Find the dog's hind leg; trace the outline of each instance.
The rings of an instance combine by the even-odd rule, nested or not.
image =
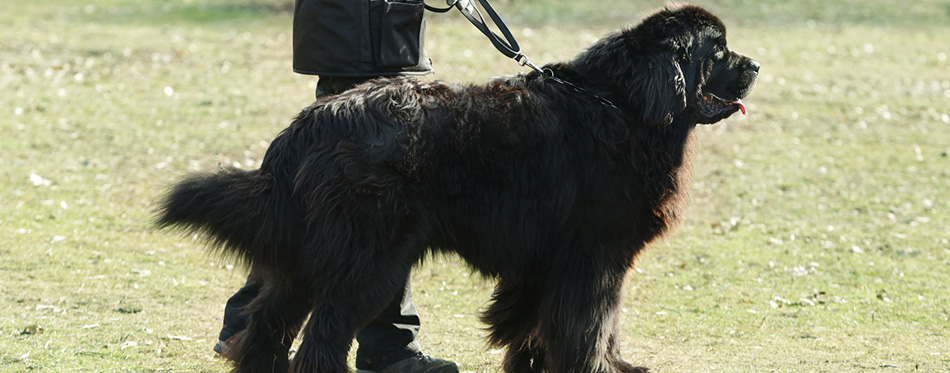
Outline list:
[[[348,373],[346,357],[356,332],[371,321],[403,290],[411,269],[425,250],[424,235],[419,233],[418,222],[404,217],[400,223],[379,219],[371,224],[365,221],[357,225],[353,220],[333,231],[357,232],[359,239],[341,241],[333,246],[333,264],[323,266],[316,275],[320,285],[309,321],[303,331],[303,340],[290,367],[290,372]],[[349,217],[353,218],[357,213],[351,209]]]
[[[306,372],[337,373],[348,372],[346,361],[347,354],[357,331],[371,320],[390,303],[397,293],[401,291],[409,275],[410,265],[394,266],[370,266],[356,279],[328,284],[324,299],[318,301],[303,332],[303,340],[292,363],[290,371],[300,373]]]
[[[232,338],[225,356],[235,362],[234,372],[269,372],[282,373],[288,371],[288,351],[310,308],[311,302],[310,297],[297,291],[298,287],[284,279],[265,275],[261,292],[244,310],[249,316],[247,327]]]

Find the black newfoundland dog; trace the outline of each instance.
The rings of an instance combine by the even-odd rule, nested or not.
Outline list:
[[[507,347],[503,369],[507,372],[644,372],[619,358],[620,291],[639,251],[679,221],[686,194],[694,129],[698,123],[713,124],[745,108],[741,100],[753,87],[759,64],[726,48],[726,29],[715,16],[696,6],[674,6],[653,14],[634,27],[606,36],[572,61],[546,66],[546,73],[533,72],[472,86],[400,78],[376,80],[308,106],[272,143],[259,170],[228,169],[189,177],[175,186],[160,205],[159,226],[176,226],[208,234],[215,248],[240,257],[266,276],[265,288],[247,309],[251,325],[233,340],[230,352],[238,371],[347,372],[347,353],[356,332],[387,305],[409,277],[411,267],[428,253],[456,253],[482,275],[498,280],[490,303],[481,318],[490,327],[490,344]],[[287,362],[288,348],[310,314],[294,361]]]

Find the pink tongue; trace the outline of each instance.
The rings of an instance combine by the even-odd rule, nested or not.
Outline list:
[[[747,115],[747,109],[743,102],[742,103],[741,99],[738,99],[734,101],[729,103],[729,104],[738,105],[743,115]]]

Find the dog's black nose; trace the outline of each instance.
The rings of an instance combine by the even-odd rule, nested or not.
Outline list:
[[[758,62],[752,59],[749,59],[746,63],[748,69],[753,71],[757,73],[759,71],[760,65]]]

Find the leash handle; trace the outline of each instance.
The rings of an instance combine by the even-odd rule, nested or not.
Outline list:
[[[475,4],[473,0],[446,0],[448,8],[438,8],[426,5],[426,9],[434,12],[443,13],[448,11],[454,7],[460,10],[463,16],[471,22],[482,34],[486,36],[496,49],[507,57],[512,58],[522,66],[527,66],[536,71],[543,73],[541,69],[529,61],[527,56],[523,54],[517,41],[507,26],[503,21],[497,12],[487,0],[478,0],[482,7],[488,15],[490,19],[502,34],[502,36],[498,35],[490,29],[481,12]]]
[[[479,0],[489,17],[502,34],[506,40],[503,40],[489,28],[484,18],[479,10],[471,0],[458,0],[455,5],[468,20],[476,26],[492,43],[501,53],[510,58],[517,60],[522,56],[520,47],[516,40],[498,14],[487,0]]]
[[[424,5],[425,9],[436,13],[445,13],[449,11],[457,4],[459,0],[447,0],[447,7],[445,8],[440,8],[434,7],[424,3]]]

